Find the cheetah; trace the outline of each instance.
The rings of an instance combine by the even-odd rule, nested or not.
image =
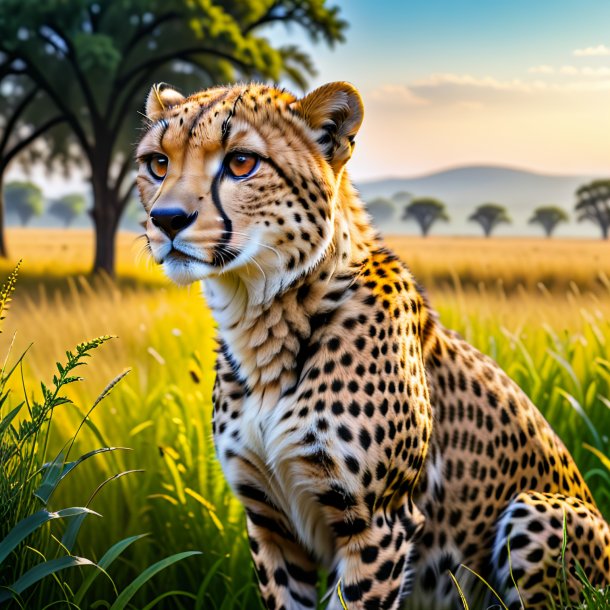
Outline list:
[[[146,103],[147,128],[137,150],[139,192],[147,214],[146,231],[151,256],[178,285],[202,280],[204,296],[219,328],[213,422],[216,451],[226,477],[244,507],[251,551],[263,602],[269,610],[302,610],[316,607],[319,573],[327,574],[328,609],[455,608],[459,602],[449,576],[464,564],[493,583],[510,608],[546,608],[556,589],[564,526],[567,531],[566,561],[570,596],[579,595],[573,566],[579,561],[594,586],[610,583],[610,531],[568,451],[524,392],[491,360],[442,325],[406,265],[385,247],[373,228],[345,169],[363,118],[362,98],[351,84],[330,82],[299,99],[286,90],[260,83],[211,88],[186,97],[165,84],[153,86]]]

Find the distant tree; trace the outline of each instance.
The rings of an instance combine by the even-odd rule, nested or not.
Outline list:
[[[133,143],[145,97],[153,83],[166,80],[187,93],[219,83],[253,79],[276,82],[286,78],[305,89],[307,77],[314,73],[313,61],[306,50],[294,44],[274,45],[268,31],[270,27],[299,27],[312,42],[323,41],[330,45],[343,41],[347,23],[340,17],[340,9],[324,0],[250,0],[246,2],[174,0],[123,0],[114,2],[97,0],[1,0],[0,5],[0,51],[8,70],[15,71],[39,91],[50,108],[54,108],[69,133],[67,138],[57,128],[46,132],[52,139],[51,149],[61,158],[71,146],[79,149],[81,168],[91,176],[93,202],[91,214],[95,227],[94,270],[114,271],[115,237],[120,217],[132,195],[134,184]]]
[[[43,211],[43,197],[42,192],[38,186],[31,182],[21,182],[15,181],[7,184],[4,191],[7,212],[15,214],[19,217],[22,226],[26,226],[33,217],[40,216]]]
[[[86,197],[81,193],[71,193],[53,201],[48,210],[50,214],[56,217],[63,222],[65,227],[70,226],[74,220],[85,212],[86,208]]]
[[[406,221],[412,219],[419,225],[423,236],[427,236],[433,224],[438,221],[449,221],[450,219],[447,213],[445,204],[437,199],[428,197],[414,198],[405,208],[402,219]]]
[[[410,203],[413,198],[412,194],[406,191],[400,191],[391,196],[391,198],[394,203],[399,207],[405,206]]]
[[[389,199],[382,197],[378,197],[365,204],[366,208],[369,213],[377,224],[389,221],[394,217],[395,211],[395,207]]]
[[[562,222],[567,222],[569,218],[568,214],[562,208],[555,206],[542,206],[535,209],[532,216],[527,223],[532,224],[540,224],[543,228],[547,237],[551,237],[558,224]]]
[[[577,213],[577,220],[580,222],[587,220],[594,222],[600,227],[603,239],[608,239],[610,224],[610,180],[597,180],[579,188],[576,193],[577,201],[575,208]]]
[[[499,224],[506,223],[508,224],[512,222],[505,207],[494,203],[488,203],[478,206],[472,215],[467,219],[476,222],[482,227],[486,237],[489,237],[493,231]]]

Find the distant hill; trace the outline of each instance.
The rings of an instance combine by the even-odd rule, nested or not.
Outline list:
[[[575,175],[553,175],[495,166],[465,166],[411,178],[390,178],[358,183],[357,187],[364,201],[380,196],[388,197],[399,191],[406,191],[415,196],[433,196],[445,202],[452,220],[450,224],[440,224],[432,230],[437,233],[476,234],[480,232],[476,224],[467,221],[467,217],[477,205],[487,202],[494,202],[507,206],[513,219],[513,225],[499,228],[497,235],[530,235],[541,234],[541,230],[526,224],[531,212],[536,206],[552,204],[564,207],[570,214],[573,210],[576,189],[597,176]],[[557,230],[557,235],[598,235],[595,225],[571,222]],[[394,219],[392,226],[396,231],[402,229],[406,232],[416,232],[416,227],[411,223],[397,223]],[[397,211],[398,219],[403,211]]]

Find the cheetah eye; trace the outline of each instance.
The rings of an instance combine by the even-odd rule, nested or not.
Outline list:
[[[154,179],[159,181],[164,179],[167,173],[169,162],[168,158],[166,156],[159,154],[155,154],[150,157],[147,164],[147,168],[150,174]]]
[[[229,173],[234,178],[245,178],[251,176],[256,170],[258,168],[260,159],[255,153],[236,152],[228,155],[225,160],[225,166]]]

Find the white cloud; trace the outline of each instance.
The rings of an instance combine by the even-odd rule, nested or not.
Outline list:
[[[610,47],[603,44],[598,45],[574,50],[573,55],[577,57],[604,56],[610,56]]]
[[[539,66],[534,66],[529,68],[528,71],[529,73],[538,74],[553,74],[555,71],[553,67],[549,65],[537,65]]]
[[[600,66],[593,68],[589,67],[585,67],[581,69],[581,74],[584,76],[601,77],[605,77],[610,76],[610,67],[604,66]]]
[[[403,85],[387,84],[372,90],[369,97],[375,100],[386,101],[390,100],[404,104],[416,106],[427,105],[429,101],[417,95],[407,86]]]
[[[469,74],[435,73],[424,78],[416,80],[412,84],[412,88],[417,88],[438,87],[444,85],[449,85],[466,86],[499,90],[512,90],[527,91],[531,89],[531,83],[527,83],[517,79],[502,81],[489,76],[481,77],[476,77]]]
[[[416,96],[423,90],[450,86],[456,88],[476,88],[482,90],[509,92],[531,93],[545,91],[561,92],[566,91],[605,91],[610,89],[610,80],[606,79],[555,83],[538,80],[523,80],[519,79],[505,80],[500,80],[490,76],[478,77],[468,74],[436,73],[421,79],[416,80],[409,85],[409,92]],[[569,75],[580,75],[602,77],[610,76],[608,68],[590,68],[579,70],[569,66],[564,66],[560,72]]]

